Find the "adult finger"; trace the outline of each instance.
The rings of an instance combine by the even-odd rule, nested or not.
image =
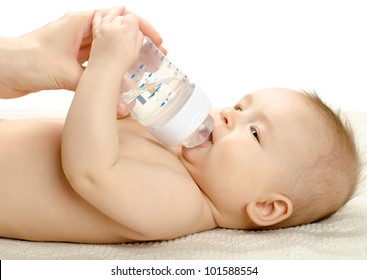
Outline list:
[[[139,22],[139,28],[144,35],[150,38],[153,43],[161,50],[163,54],[166,54],[167,52],[165,48],[163,47],[162,46],[163,40],[161,36],[158,31],[154,28],[152,24],[145,19],[140,16],[137,15],[127,9],[125,9],[125,13],[128,14],[133,14],[138,18]]]

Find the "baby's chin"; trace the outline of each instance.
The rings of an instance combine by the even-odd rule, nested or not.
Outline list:
[[[207,155],[211,147],[213,146],[212,136],[210,133],[210,136],[201,144],[197,146],[192,148],[188,148],[184,146],[182,146],[181,151],[181,155],[185,161],[191,165],[198,167],[200,167],[207,157]]]

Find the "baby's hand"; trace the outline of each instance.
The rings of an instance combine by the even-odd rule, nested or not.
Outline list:
[[[143,35],[139,28],[139,20],[135,15],[129,14],[123,16],[119,14],[119,9],[114,9],[104,16],[100,13],[96,12],[93,19],[93,34],[94,40],[89,61],[89,65],[93,65],[104,68],[112,68],[111,71],[120,71],[123,75],[135,62],[139,55],[143,40]]]

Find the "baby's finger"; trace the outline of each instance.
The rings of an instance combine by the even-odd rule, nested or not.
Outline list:
[[[123,23],[123,18],[125,17],[121,16],[117,16],[113,19],[113,23],[115,24],[122,25]]]
[[[98,10],[102,15],[102,16],[106,16],[108,14],[113,13],[117,16],[122,15],[124,15],[126,10],[125,11],[125,7],[113,7],[109,8]]]
[[[144,39],[144,35],[139,29],[138,34],[137,41],[140,47],[142,46]]]
[[[93,18],[92,23],[92,33],[95,35],[100,26],[102,22],[102,16],[100,12],[96,11]]]
[[[124,25],[128,26],[132,31],[137,33],[139,30],[139,23],[138,19],[135,15],[129,14],[122,18],[123,24]]]
[[[120,119],[124,118],[125,117],[130,115],[129,109],[130,111],[130,109],[128,105],[124,103],[120,100],[119,99],[117,106],[117,118]]]
[[[108,12],[103,18],[102,22],[104,23],[102,24],[108,24],[112,22],[116,17],[121,16],[124,11],[124,9],[120,8],[113,8],[108,11]]]

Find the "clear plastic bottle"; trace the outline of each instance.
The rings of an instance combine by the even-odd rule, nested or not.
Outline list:
[[[197,85],[190,83],[188,77],[166,58],[152,42],[146,37],[140,52],[140,58],[124,77],[121,88],[122,100],[128,104],[131,113],[134,118],[143,125],[149,128],[149,131],[159,140],[168,146],[175,146],[181,143],[186,147],[191,148],[199,145],[206,141],[210,135],[214,126],[212,117],[209,114],[211,107],[211,101],[207,96]]]

